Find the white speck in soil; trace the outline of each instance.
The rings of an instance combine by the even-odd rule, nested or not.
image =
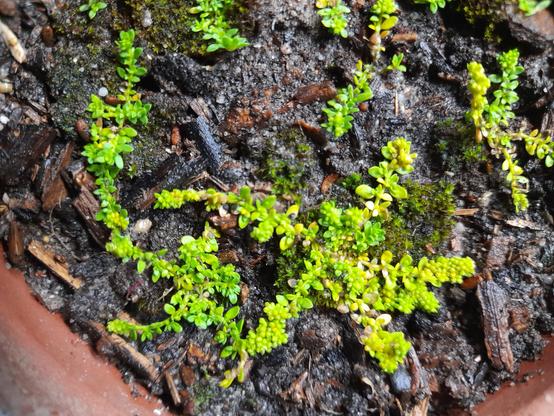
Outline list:
[[[98,91],[98,95],[101,97],[106,97],[108,95],[108,91],[107,88],[103,87],[101,87]]]

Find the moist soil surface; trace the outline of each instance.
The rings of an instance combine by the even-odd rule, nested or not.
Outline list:
[[[489,73],[496,70],[496,54],[517,46],[525,69],[518,90],[520,98],[512,128],[552,132],[554,125],[552,58],[554,33],[552,16],[548,10],[526,19],[513,7],[489,2],[490,15],[469,24],[454,2],[438,14],[400,0],[399,22],[386,40],[380,66],[401,51],[408,71],[380,73],[372,82],[374,97],[356,116],[353,130],[338,140],[315,128],[324,120],[321,110],[325,102],[350,81],[357,60],[370,61],[367,23],[371,1],[346,0],[352,10],[348,39],[331,36],[321,24],[312,0],[270,0],[245,2],[231,19],[252,44],[236,52],[207,55],[199,36],[189,31],[188,1],[112,1],[91,21],[77,10],[79,1],[19,1],[13,11],[8,0],[0,0],[2,18],[26,48],[27,61],[20,66],[3,44],[0,48],[0,80],[13,85],[12,94],[0,94],[0,237],[5,240],[10,262],[25,271],[27,282],[48,310],[61,312],[70,327],[116,363],[127,381],[140,381],[177,413],[210,415],[343,414],[446,414],[455,410],[466,411],[518,371],[520,361],[537,358],[544,346],[543,335],[553,333],[554,215],[554,171],[521,150],[517,155],[529,179],[529,211],[515,214],[498,159],[473,145],[474,133],[463,119],[469,105],[466,63],[480,60]],[[147,342],[128,342],[150,361],[160,376],[156,377],[112,345],[114,339],[97,327],[124,312],[142,322],[164,318],[163,305],[172,287],[135,272],[135,263],[122,264],[104,251],[105,231],[79,210],[79,196],[89,180],[84,170],[83,139],[74,129],[78,119],[88,120],[86,110],[91,94],[117,94],[115,41],[121,29],[136,28],[138,44],[146,49],[141,62],[150,71],[138,86],[143,101],[153,104],[149,125],[141,127],[118,183],[120,201],[129,211],[134,240],[149,250],[176,249],[183,234],[199,235],[209,215],[195,203],[173,211],[155,211],[147,201],[149,191],[177,187],[237,189],[246,183],[261,193],[272,190],[300,202],[306,211],[333,197],[343,206],[357,201],[346,178],[359,173],[368,182],[367,168],[381,161],[380,148],[394,137],[407,137],[418,156],[408,187],[420,209],[404,207],[401,226],[391,226],[388,244],[399,255],[408,250],[416,259],[434,254],[468,256],[476,262],[477,274],[460,286],[447,285],[434,291],[441,304],[440,312],[394,316],[391,329],[403,331],[413,346],[404,365],[391,375],[383,373],[362,347],[348,318],[335,311],[317,307],[288,322],[289,343],[253,360],[247,379],[224,390],[217,385],[230,363],[221,359],[213,331],[186,325],[182,333],[167,333]],[[265,302],[275,298],[278,272],[278,244],[256,244],[245,232],[232,228],[222,231],[220,257],[234,264],[244,281],[241,311],[248,328],[256,323]],[[224,162],[214,167],[197,144],[187,136],[187,124],[201,117],[207,121]],[[34,240],[56,264],[48,266],[25,249]],[[81,284],[71,289],[54,273],[60,266]],[[153,224],[145,233],[133,226],[146,218]],[[451,205],[446,189],[453,189]]]

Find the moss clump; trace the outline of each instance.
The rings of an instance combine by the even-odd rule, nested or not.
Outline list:
[[[501,40],[495,34],[496,25],[503,20],[505,13],[505,5],[513,3],[518,3],[514,0],[463,0],[458,2],[458,10],[463,13],[466,19],[471,25],[475,25],[481,23],[485,25],[484,30],[485,39],[488,41],[497,41]]]
[[[454,222],[451,217],[456,207],[452,195],[454,189],[453,185],[443,181],[437,183],[421,184],[408,180],[402,185],[408,190],[409,198],[399,201],[397,209],[383,225],[386,237],[383,246],[387,249],[402,255],[408,252],[417,259],[425,254],[427,246],[437,247],[450,235]]]
[[[441,138],[435,145],[439,157],[445,170],[457,172],[464,168],[487,160],[487,156],[483,146],[478,145],[475,141],[475,133],[474,128],[464,121],[449,119],[436,123],[434,131],[434,137],[439,137]]]
[[[202,39],[203,33],[193,31],[192,27],[198,16],[190,12],[192,8],[198,3],[194,0],[125,0],[125,4],[129,7],[132,26],[136,27],[140,38],[145,39],[152,50],[157,54],[166,51],[183,53],[194,56],[206,56],[208,43]],[[244,9],[240,2],[234,2],[237,4],[228,17],[232,27],[240,26],[237,18]],[[146,22],[151,24],[145,26]]]
[[[310,166],[314,163],[315,157],[313,150],[306,138],[299,129],[290,128],[280,132],[275,138],[271,138],[267,143],[266,149],[263,154],[263,162],[261,170],[259,172],[261,178],[273,183],[273,191],[276,195],[299,200],[299,193],[306,188],[307,175],[311,172]]]

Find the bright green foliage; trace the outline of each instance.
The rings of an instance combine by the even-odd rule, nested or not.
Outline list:
[[[390,30],[395,26],[399,18],[393,14],[397,13],[398,7],[394,0],[377,0],[370,9],[371,14],[369,28],[374,31],[373,35],[369,38],[371,52],[374,62],[378,60],[381,52],[386,49],[382,46],[382,40],[388,35]]]
[[[519,0],[518,2],[519,8],[526,16],[530,16],[536,13],[549,7],[552,2],[551,0]]]
[[[550,136],[545,137],[537,130],[535,130],[530,133],[526,134],[522,132],[517,133],[525,142],[526,146],[525,147],[529,155],[535,156],[541,160],[544,159],[546,167],[554,167],[554,143]]]
[[[406,188],[399,184],[399,176],[411,172],[415,154],[410,153],[410,143],[400,137],[381,149],[386,160],[368,170],[378,184],[376,188],[360,185],[356,192],[367,200],[365,207],[338,208],[333,200],[322,203],[312,222],[306,226],[295,220],[300,206],[291,204],[284,213],[275,195],[255,198],[248,187],[244,187],[237,193],[195,189],[164,191],[156,195],[155,209],[177,209],[186,203],[203,202],[206,210],[237,215],[239,228],[250,228],[250,236],[261,244],[278,235],[283,258],[289,261],[287,284],[292,289],[287,293],[276,295],[276,302],[267,302],[257,327],[249,329],[244,336],[244,321],[238,318],[240,311],[236,304],[240,290],[240,277],[232,264],[222,265],[217,256],[219,234],[207,224],[200,237],[183,236],[176,261],[164,259],[168,251],[149,252],[137,246],[125,232],[129,220],[126,212],[117,202],[115,180],[123,165],[122,155],[133,150],[129,141],[138,134],[128,123],[146,123],[150,106],[143,104],[133,86],[146,71],[136,64],[142,49],[133,47],[134,31],[121,32],[119,44],[122,68],[117,72],[126,83],[119,100],[123,103],[115,107],[106,105],[100,99],[92,98],[89,110],[97,121],[92,140],[85,148],[84,154],[88,159],[90,172],[96,175],[101,209],[98,216],[112,231],[107,250],[124,261],[135,261],[138,273],[150,272],[153,282],[163,279],[171,279],[173,287],[172,296],[164,308],[167,317],[159,322],[137,324],[117,319],[108,324],[108,330],[136,339],[147,340],[165,331],[182,332],[183,321],[201,328],[216,327],[215,340],[224,346],[221,357],[239,358],[237,368],[225,372],[221,386],[229,386],[234,379],[244,381],[244,370],[248,357],[266,353],[287,341],[286,321],[317,304],[332,307],[343,313],[349,313],[352,320],[365,329],[359,339],[368,352],[378,360],[384,371],[391,372],[401,363],[410,345],[401,333],[388,332],[383,328],[392,318],[383,312],[409,313],[418,308],[428,312],[435,312],[440,304],[427,286],[439,286],[446,282],[459,283],[463,277],[473,274],[473,262],[466,258],[423,258],[415,265],[407,253],[395,264],[392,252],[385,251],[379,256],[368,256],[386,239],[381,223],[393,198],[408,198]]]
[[[348,19],[347,15],[350,13],[350,9],[344,4],[342,0],[316,0],[316,6],[319,10],[318,13],[322,18],[322,24],[331,31],[334,35],[341,35],[344,39],[348,37],[347,27],[348,23]]]
[[[407,190],[399,184],[399,174],[403,175],[409,173],[413,170],[412,163],[417,155],[414,153],[410,153],[410,143],[403,138],[399,138],[388,143],[382,150],[383,156],[388,160],[380,162],[379,166],[371,167],[367,172],[377,180],[378,184],[375,188],[366,184],[362,184],[356,188],[356,193],[366,201],[365,205],[372,217],[377,217],[388,218],[388,208],[394,198],[399,199],[404,199],[408,197]]]
[[[523,66],[518,64],[519,52],[516,48],[507,52],[500,54],[497,59],[501,70],[501,74],[493,74],[488,77],[493,84],[498,84],[498,88],[493,93],[495,99],[485,107],[485,111],[488,122],[492,125],[496,125],[501,124],[507,127],[509,119],[516,117],[511,110],[512,106],[520,99],[515,91],[519,83],[517,80],[519,76],[524,70]]]
[[[88,0],[88,3],[86,3],[80,6],[79,9],[80,12],[88,12],[88,16],[92,21],[96,15],[99,11],[104,9],[107,7],[107,3],[103,2],[104,1],[92,0]]]
[[[364,64],[360,59],[356,66],[356,70],[353,77],[353,83],[344,88],[340,89],[336,98],[329,101],[323,111],[327,116],[327,122],[322,124],[324,128],[338,138],[345,134],[352,128],[353,114],[359,112],[358,104],[373,98],[373,93],[368,82],[372,79],[374,68],[370,65]]]
[[[402,62],[404,58],[404,54],[403,53],[399,53],[394,55],[391,59],[391,63],[386,67],[386,70],[391,71],[396,70],[400,72],[406,72],[407,69],[406,66],[402,64]]]
[[[483,66],[480,63],[472,61],[467,66],[469,77],[468,89],[471,94],[471,110],[466,114],[467,118],[472,120],[476,128],[476,133],[477,141],[481,141],[481,128],[484,110],[488,104],[486,93],[490,87],[491,83],[484,70]]]
[[[192,28],[193,32],[202,32],[204,41],[209,39],[210,43],[207,49],[208,52],[214,52],[220,49],[224,49],[228,51],[233,51],[249,45],[248,40],[238,35],[238,29],[230,27],[227,19],[227,15],[230,9],[234,6],[235,0],[197,0],[197,5],[190,9],[190,13],[199,15]]]
[[[139,81],[139,77],[146,73],[145,69],[137,65],[137,60],[143,49],[132,47],[135,34],[133,30],[126,32],[121,32],[120,39],[117,43],[120,50],[120,61],[123,67],[118,67],[117,71],[121,78],[126,81],[125,86],[118,98],[122,103],[115,106],[105,104],[98,96],[92,95],[88,109],[93,119],[102,120],[102,123],[92,123],[90,130],[91,142],[85,146],[83,153],[87,158],[89,164],[88,170],[96,176],[96,183],[98,187],[95,192],[101,200],[101,208],[97,215],[97,220],[102,221],[114,232],[118,232],[127,228],[128,224],[127,211],[118,204],[115,195],[117,191],[115,184],[115,179],[123,167],[123,154],[130,153],[133,149],[130,143],[137,133],[128,123],[135,123],[145,124],[148,120],[147,115],[151,107],[151,104],[143,104],[134,88],[135,83]]]
[[[518,62],[520,52],[516,49],[498,55],[497,60],[501,70],[501,74],[492,74],[487,78],[481,63],[471,62],[467,65],[470,78],[468,88],[472,95],[471,109],[467,114],[467,118],[472,121],[476,129],[476,137],[478,141],[485,137],[493,155],[503,158],[502,170],[507,172],[506,179],[511,189],[513,202],[516,212],[527,210],[528,204],[526,193],[529,180],[525,176],[515,157],[517,150],[512,141],[525,141],[526,149],[530,155],[536,155],[540,160],[545,159],[546,167],[551,167],[554,163],[552,156],[552,146],[550,137],[544,137],[537,131],[527,134],[523,132],[513,132],[506,129],[509,125],[509,121],[515,117],[512,108],[519,98],[515,90],[518,85],[518,76],[525,70]],[[499,86],[493,92],[494,100],[489,103],[487,97],[487,93],[492,83]]]
[[[444,8],[446,5],[447,1],[451,1],[449,0],[413,0],[414,3],[419,4],[428,4],[430,9],[432,13],[436,13],[437,12],[439,8]]]

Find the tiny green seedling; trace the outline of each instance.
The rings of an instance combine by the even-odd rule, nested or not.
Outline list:
[[[449,0],[414,0],[412,1],[416,4],[428,4],[430,9],[432,13],[436,14],[439,8],[444,8],[446,5],[447,1],[451,1]]]
[[[91,20],[95,18],[95,17],[99,11],[104,9],[107,7],[107,3],[106,3],[102,1],[92,0],[88,0],[88,3],[86,3],[80,6],[79,9],[80,12],[88,12],[88,16]]]
[[[337,139],[345,134],[352,128],[353,114],[359,112],[358,105],[365,101],[369,100],[374,96],[369,84],[373,76],[374,70],[373,66],[364,63],[360,59],[356,66],[356,70],[353,77],[353,84],[339,90],[336,98],[329,101],[323,111],[327,117],[327,122],[321,125]]]
[[[203,39],[211,41],[206,52],[214,52],[223,49],[229,51],[234,51],[249,45],[247,39],[240,36],[237,28],[231,28],[227,19],[227,15],[234,5],[235,0],[197,0],[196,6],[191,8],[190,12],[198,16],[192,27],[193,32],[203,32]]]
[[[344,38],[348,37],[347,27],[348,23],[348,19],[347,15],[350,13],[350,9],[344,4],[342,0],[316,0],[316,7],[319,9],[318,13],[322,18],[322,24],[327,28],[335,35],[339,35]]]
[[[377,0],[370,9],[371,15],[368,27],[374,31],[373,35],[369,39],[371,53],[374,61],[379,59],[381,52],[385,50],[384,46],[382,44],[382,40],[388,35],[390,30],[395,26],[398,21],[398,17],[394,15],[398,10],[398,7],[394,0]]]
[[[526,16],[530,16],[539,12],[549,7],[552,2],[551,0],[519,0],[519,8]]]
[[[400,72],[406,72],[407,69],[405,65],[401,64],[404,58],[404,54],[402,53],[397,53],[399,54],[396,54],[391,58],[391,62],[386,68],[387,71],[392,71],[396,70]]]

